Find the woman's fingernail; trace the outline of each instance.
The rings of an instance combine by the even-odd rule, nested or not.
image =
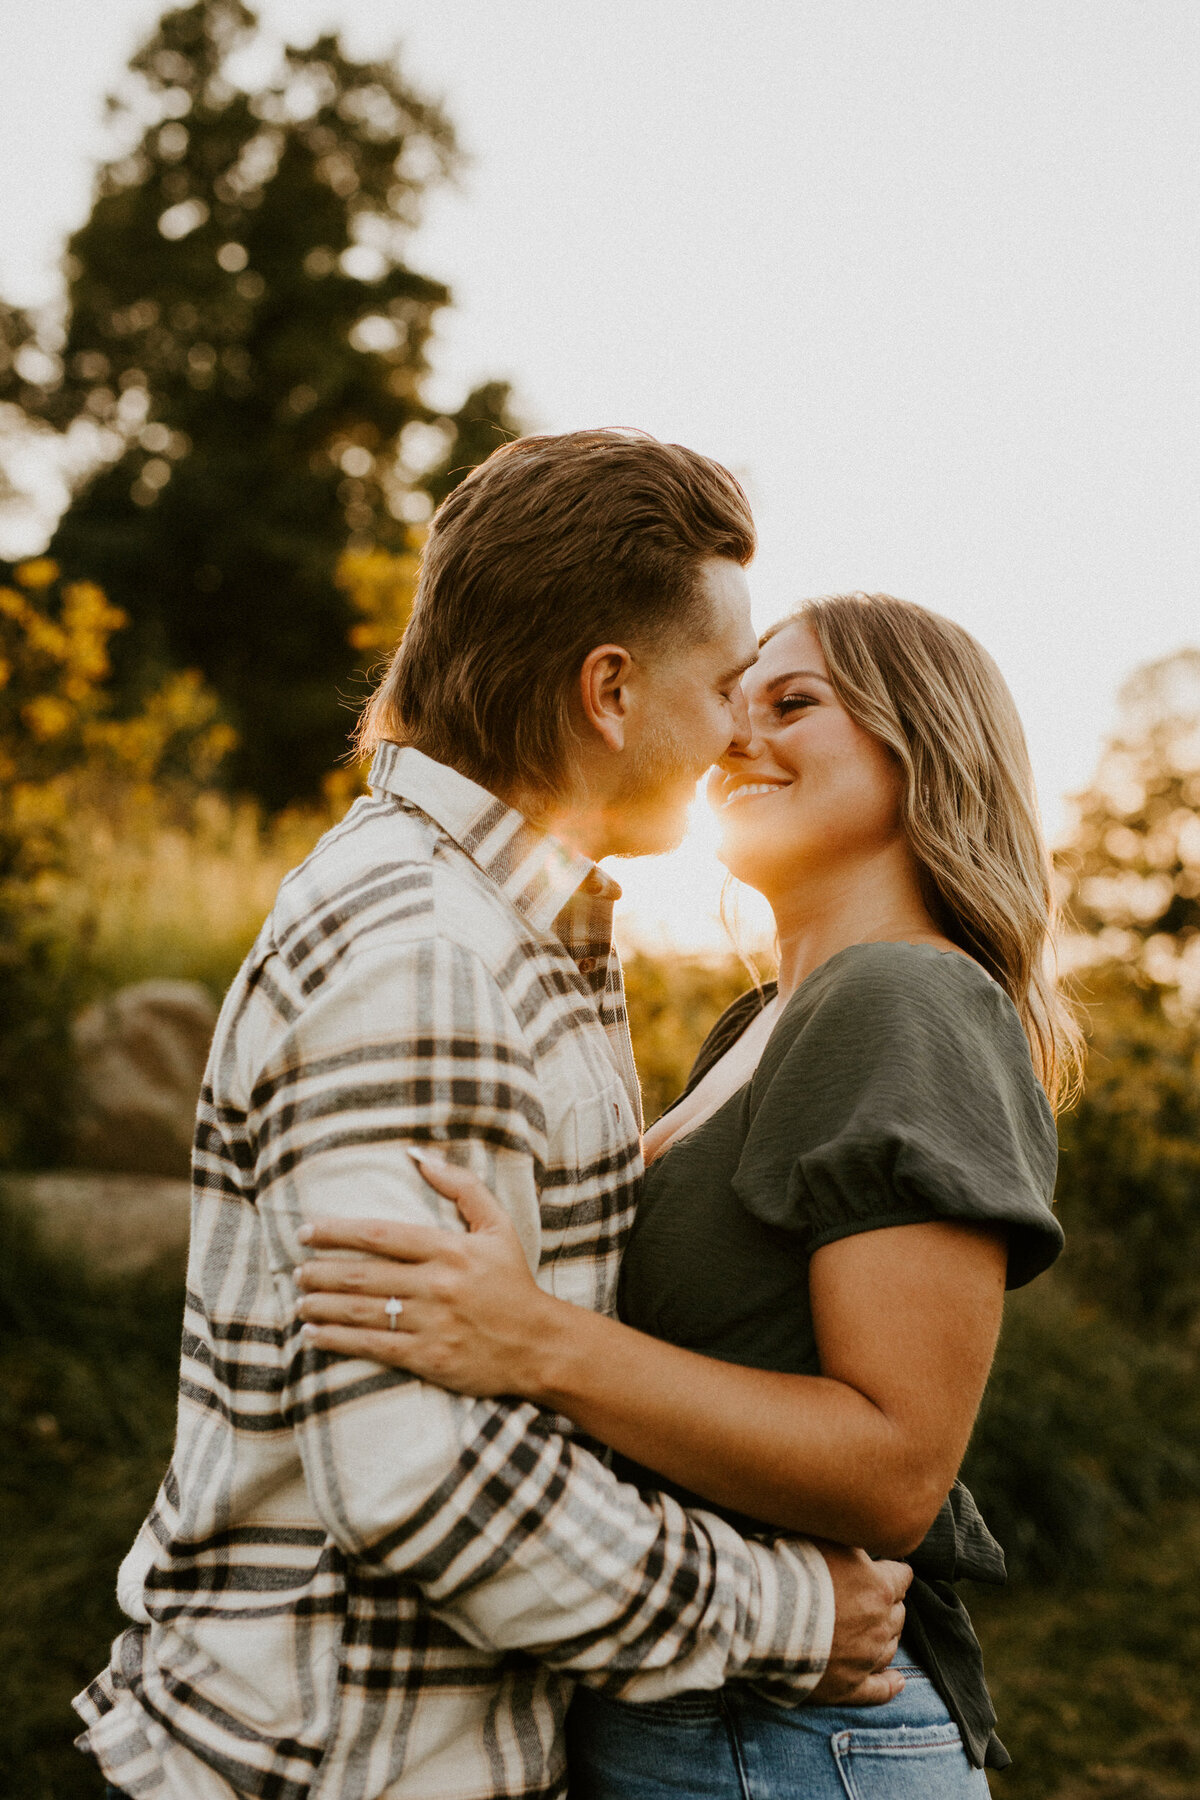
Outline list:
[[[431,1151],[410,1146],[406,1146],[408,1156],[418,1164],[427,1163],[436,1168],[446,1168],[450,1166],[444,1158],[436,1153]]]
[[[313,1228],[311,1224],[305,1224],[298,1231],[298,1240],[302,1243],[308,1244],[312,1239],[313,1235]]]
[[[305,1322],[301,1327],[300,1336],[303,1341],[310,1342],[316,1338],[318,1329],[315,1325]]]

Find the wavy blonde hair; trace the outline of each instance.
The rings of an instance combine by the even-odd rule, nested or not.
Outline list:
[[[1082,1041],[1075,1019],[1057,984],[1054,950],[1056,907],[1026,741],[1014,701],[996,664],[971,635],[955,623],[922,607],[887,595],[854,594],[812,600],[770,628],[762,643],[793,623],[809,626],[820,644],[835,694],[854,721],[890,750],[905,774],[903,820],[932,915],[945,936],[980,963],[1008,994],[1021,1020],[1039,1079],[1057,1111],[1079,1091]]]

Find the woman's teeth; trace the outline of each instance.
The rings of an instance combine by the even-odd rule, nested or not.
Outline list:
[[[722,806],[723,811],[736,802],[751,797],[770,794],[778,791],[788,783],[775,782],[771,783],[745,784],[734,789],[725,799]]]

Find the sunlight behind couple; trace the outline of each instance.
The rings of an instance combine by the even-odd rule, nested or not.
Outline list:
[[[616,935],[621,951],[644,950],[656,953],[728,953],[733,946],[720,918],[721,895],[727,872],[716,857],[721,828],[705,798],[702,782],[689,809],[687,834],[678,848],[664,855],[609,859],[605,866],[621,886],[624,898],[616,913]],[[774,922],[768,905],[756,892],[737,883],[731,887],[726,909],[741,944],[748,950],[769,945],[774,938]]]

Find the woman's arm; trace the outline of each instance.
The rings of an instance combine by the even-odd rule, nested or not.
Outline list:
[[[309,1240],[311,1249],[359,1250],[380,1262],[313,1261],[297,1272],[314,1347],[380,1360],[461,1392],[515,1393],[562,1414],[621,1453],[709,1500],[790,1530],[864,1546],[875,1554],[902,1555],[922,1540],[955,1478],[983,1391],[1000,1326],[1007,1263],[1003,1231],[954,1223],[914,1224],[850,1236],[819,1249],[810,1263],[810,1292],[823,1376],[812,1377],[753,1370],[680,1349],[543,1293],[533,1281],[505,1216],[477,1180],[460,1170],[422,1158],[426,1180],[458,1203],[470,1227],[469,1235],[369,1221],[317,1223]],[[403,1304],[394,1330],[384,1330],[383,1298],[395,1294]]]

